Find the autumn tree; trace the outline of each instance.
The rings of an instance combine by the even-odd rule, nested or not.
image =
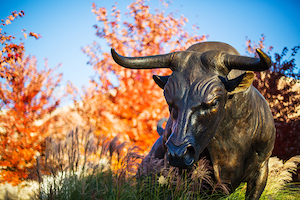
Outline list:
[[[50,117],[45,118],[60,105],[60,101],[59,97],[56,93],[61,80],[61,74],[55,74],[55,69],[48,68],[46,61],[44,70],[38,70],[35,57],[25,55],[25,50],[23,42],[18,43],[17,38],[2,31],[16,18],[25,16],[23,10],[21,12],[13,12],[7,19],[1,20],[0,33],[1,50],[0,53],[0,69],[2,78],[0,82],[0,109],[1,107],[0,119],[0,183],[9,182],[15,185],[27,178],[28,174],[27,170],[32,168],[35,161],[35,157],[43,153],[43,143],[47,134],[50,125],[54,119]],[[28,34],[22,29],[25,40],[29,35],[37,39],[41,36],[32,32]]]
[[[271,56],[273,61],[271,68],[269,70],[262,72],[256,72],[256,78],[254,81],[254,86],[261,92],[268,102],[274,117],[277,134],[276,133],[275,147],[272,154],[284,159],[289,159],[291,156],[300,155],[300,142],[299,144],[300,136],[300,85],[300,70],[296,68],[295,60],[295,56],[300,47],[300,46],[295,46],[289,50],[285,47],[281,53],[274,53],[274,56]],[[253,56],[255,52],[255,48],[267,49],[269,53],[273,47],[266,48],[264,43],[265,37],[263,34],[258,44],[251,42],[251,40],[247,40],[247,52]]]
[[[92,86],[85,90],[79,111],[85,119],[89,126],[96,126],[96,133],[113,136],[119,133],[146,149],[157,139],[156,124],[159,119],[168,115],[167,107],[164,102],[162,91],[152,82],[152,74],[157,73],[161,75],[171,73],[167,70],[132,70],[123,68],[114,63],[107,47],[114,47],[121,55],[132,56],[142,56],[160,54],[185,49],[192,44],[205,40],[205,36],[189,35],[186,29],[187,20],[184,16],[176,17],[176,13],[166,13],[157,9],[152,13],[146,1],[138,0],[128,6],[128,11],[123,18],[121,23],[121,13],[117,8],[116,4],[109,13],[106,9],[92,5],[92,11],[99,23],[94,26],[97,36],[108,45],[104,46],[96,42],[82,50],[90,57],[89,63],[94,67],[96,74],[95,78],[91,80]],[[274,116],[277,130],[277,137],[274,154],[284,158],[290,155],[299,154],[299,146],[294,138],[299,138],[299,130],[298,118],[296,113],[299,108],[299,99],[295,90],[299,76],[295,71],[294,57],[299,47],[294,47],[288,60],[286,58],[287,48],[280,54],[275,54],[275,61],[269,71],[256,73],[254,84],[266,98],[269,103]],[[264,35],[258,44],[254,44],[247,40],[247,50],[252,57],[256,48],[263,48],[269,53],[273,48],[264,48]],[[116,75],[118,81],[111,82]],[[166,6],[165,2],[161,3]]]
[[[78,110],[82,115],[89,126],[95,127],[96,134],[101,134],[112,136],[119,134],[142,148],[142,150],[147,150],[154,142],[158,137],[156,130],[157,121],[164,117],[168,116],[168,108],[164,100],[162,90],[156,85],[152,79],[152,74],[170,74],[171,72],[165,69],[145,70],[133,70],[122,68],[113,61],[107,47],[103,46],[95,42],[94,44],[86,47],[82,50],[89,56],[89,64],[93,66],[97,76],[91,81],[92,86],[86,89],[85,93],[82,97],[82,103]],[[123,17],[121,23],[121,12],[117,9],[117,5],[113,6],[111,12],[108,12],[106,8],[98,7],[94,3],[92,6],[92,12],[96,17],[99,24],[95,25],[96,34],[100,39],[105,41],[108,46],[113,48],[122,55],[131,56],[142,56],[160,54],[180,50],[184,50],[194,43],[204,41],[207,36],[191,35],[186,30],[187,17],[181,16],[177,16],[178,13],[167,13],[157,9],[153,12],[145,0],[137,0],[128,6],[128,11],[125,15],[126,21]],[[113,82],[111,77],[116,77],[117,81]],[[167,3],[163,2],[161,3],[167,8]]]

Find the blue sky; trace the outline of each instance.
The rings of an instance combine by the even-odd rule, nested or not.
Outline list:
[[[63,73],[63,85],[67,80],[71,81],[78,87],[87,86],[89,78],[93,76],[94,72],[91,65],[87,65],[88,57],[80,50],[94,41],[102,42],[95,35],[95,30],[92,25],[97,24],[95,17],[91,12],[91,6],[94,1],[97,6],[106,7],[109,11],[116,1],[92,0],[54,0],[50,1],[38,0],[1,0],[0,15],[0,19],[3,19],[15,11],[25,10],[25,17],[17,19],[15,22],[8,26],[4,27],[3,31],[18,37],[22,37],[21,29],[25,28],[28,34],[31,31],[41,34],[42,38],[38,40],[31,38],[25,39],[25,46],[27,54],[34,55],[38,58],[38,68],[44,67],[44,59],[47,58],[50,67],[54,67],[60,63],[62,64],[58,71]],[[245,54],[245,42],[246,36],[253,41],[258,42],[261,34],[266,34],[266,46],[272,45],[274,48],[272,55],[276,52],[280,52],[285,47],[291,48],[296,45],[300,45],[300,1],[296,0],[288,0],[284,1],[280,0],[267,1],[259,0],[246,1],[240,0],[225,0],[227,1],[207,0],[174,0],[166,12],[173,11],[177,11],[189,19],[188,28],[195,24],[200,28],[198,32],[199,35],[209,35],[208,41],[220,41],[228,43],[237,49],[242,55]],[[118,1],[118,7],[121,11],[122,15],[122,19],[127,19],[124,15],[126,8],[133,0]],[[149,4],[153,13],[155,8],[162,8],[161,3],[157,0],[150,0]],[[296,57],[296,61],[298,68],[300,65],[300,51]]]

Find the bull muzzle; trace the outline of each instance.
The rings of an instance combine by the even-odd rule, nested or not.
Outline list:
[[[196,159],[196,149],[194,144],[190,142],[187,142],[179,146],[174,145],[172,141],[168,140],[165,144],[166,144],[167,150],[167,154],[169,162],[172,166],[174,166],[184,169],[188,168],[193,165]]]

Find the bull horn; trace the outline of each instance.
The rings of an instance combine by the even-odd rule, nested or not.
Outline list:
[[[145,69],[164,68],[170,68],[170,64],[173,58],[174,54],[174,53],[165,54],[152,56],[138,57],[126,57],[119,55],[112,47],[111,52],[112,56],[115,62],[120,65],[126,68],[135,69]]]
[[[228,68],[229,72],[232,69],[248,70],[255,71],[262,71],[266,70],[270,68],[272,63],[270,58],[261,50],[260,49],[256,49],[257,54],[258,52],[259,58],[254,58],[236,55],[226,54],[224,55],[223,60],[224,65]]]

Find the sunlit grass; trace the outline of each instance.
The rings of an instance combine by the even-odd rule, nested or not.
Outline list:
[[[147,199],[151,200],[162,199],[245,199],[246,184],[241,184],[230,196],[227,186],[224,184],[214,182],[211,176],[212,172],[207,160],[201,159],[193,169],[188,171],[179,169],[168,165],[167,159],[158,160],[151,158],[145,164],[136,147],[130,147],[116,138],[112,140],[107,140],[104,138],[95,138],[91,131],[84,132],[77,129],[70,133],[65,142],[50,141],[46,150],[46,158],[38,162],[36,167],[36,171],[39,182],[38,187],[33,198],[38,199]],[[297,165],[300,161],[300,156],[296,156],[284,163],[277,158],[271,158],[269,163],[270,169],[270,173],[267,185],[261,199],[300,199],[300,187],[295,184],[290,184],[292,173],[296,170]]]
[[[244,199],[246,189],[245,184],[242,184],[235,192],[228,196],[225,194],[220,192],[212,194],[205,194],[199,190],[197,191],[193,191],[193,185],[194,183],[187,179],[183,179],[179,185],[171,184],[167,178],[167,184],[159,184],[159,176],[156,174],[137,181],[134,177],[132,177],[122,180],[119,179],[119,175],[109,170],[104,172],[100,172],[83,177],[71,176],[59,187],[52,189],[52,192],[44,193],[41,199],[147,199],[151,200],[158,199],[222,199],[226,200],[237,199]],[[280,190],[273,193],[268,192],[264,192],[261,199],[299,199],[300,195],[300,189],[293,185],[286,185]]]

